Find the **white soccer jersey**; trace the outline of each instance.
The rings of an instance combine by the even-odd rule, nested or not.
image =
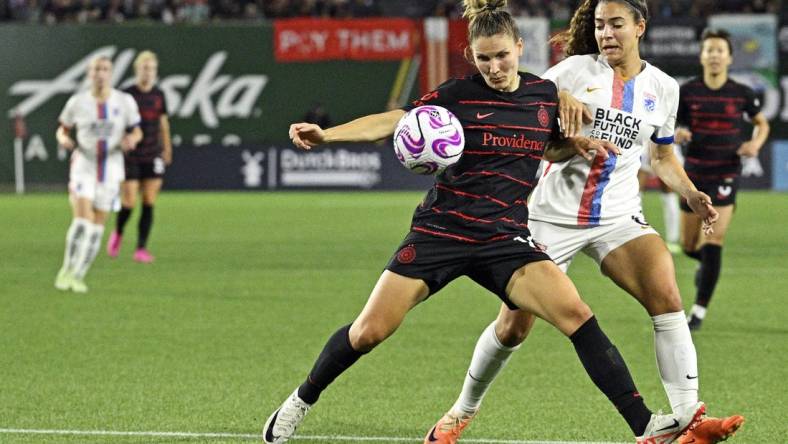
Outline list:
[[[106,101],[100,102],[88,91],[75,94],[69,99],[59,117],[60,124],[70,128],[76,128],[77,144],[71,159],[71,175],[92,175],[100,183],[107,181],[118,182],[124,179],[124,162],[120,142],[127,130],[139,125],[140,117],[137,104],[131,95],[118,90],[112,89]]]
[[[564,162],[544,164],[542,176],[529,201],[529,218],[564,225],[594,226],[609,224],[620,218],[638,214],[641,210],[637,172],[641,164],[641,153],[648,148],[650,140],[658,144],[672,144],[679,96],[679,87],[676,81],[657,68],[647,63],[638,75],[626,81],[618,76],[601,55],[571,56],[550,69],[542,76],[555,82],[559,90],[566,90],[589,108],[594,119],[592,123],[583,126],[582,134],[596,139],[609,140],[622,150],[620,156],[612,155],[606,160],[598,156],[591,162],[577,155]]]

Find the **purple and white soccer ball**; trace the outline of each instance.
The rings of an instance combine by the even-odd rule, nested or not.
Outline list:
[[[393,138],[394,150],[397,157],[404,166],[414,173],[426,175],[437,174],[458,161],[463,151],[465,140],[462,126],[457,118],[448,109],[438,106],[428,105],[414,108],[403,116],[396,127]]]

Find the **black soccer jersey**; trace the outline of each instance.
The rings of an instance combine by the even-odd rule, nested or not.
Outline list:
[[[487,86],[480,74],[465,78],[449,80],[411,105],[403,109],[407,111],[421,105],[438,105],[449,109],[462,124],[465,135],[465,148],[460,160],[436,177],[436,183],[416,210],[412,222],[412,231],[474,243],[487,242],[527,233],[528,212],[525,200],[537,182],[536,173],[547,142],[558,137],[559,131],[556,115],[558,99],[556,87],[552,82],[527,73],[520,73],[520,84],[517,90],[512,92],[497,91]]]
[[[160,117],[167,114],[167,110],[165,97],[162,91],[158,87],[153,87],[150,91],[146,92],[141,91],[135,84],[125,90],[125,91],[133,96],[138,105],[141,118],[141,122],[140,127],[143,133],[143,138],[134,150],[126,153],[126,157],[127,161],[145,162],[151,162],[162,153],[162,147],[160,141]]]
[[[740,157],[736,153],[742,143],[750,139],[752,127],[743,119],[744,113],[753,118],[760,110],[760,102],[751,88],[729,79],[719,90],[713,90],[707,87],[701,78],[696,78],[689,81],[681,87],[679,107],[677,117],[678,124],[687,126],[693,134],[686,153],[685,169],[691,179],[701,181],[715,181],[738,176],[741,168]]]

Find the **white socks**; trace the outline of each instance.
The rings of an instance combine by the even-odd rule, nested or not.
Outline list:
[[[74,218],[71,223],[67,232],[65,246],[65,250],[63,264],[63,270],[68,273],[74,272],[76,267],[77,261],[81,253],[81,249],[88,234],[89,227],[93,224],[85,218]]]
[[[677,194],[673,192],[664,193],[665,192],[659,194],[662,202],[663,217],[665,228],[665,240],[669,243],[678,243],[680,238],[679,200]]]
[[[704,319],[706,314],[707,308],[697,304],[694,304],[690,312],[690,315],[693,315],[701,320]]]
[[[683,414],[686,409],[693,407],[698,400],[698,373],[696,352],[685,316],[683,312],[675,312],[652,317],[655,334],[655,340],[656,358],[662,382],[674,413]]]
[[[452,408],[455,413],[473,414],[478,410],[485,394],[497,375],[508,361],[512,353],[521,346],[507,347],[501,344],[495,333],[496,322],[494,320],[482,333],[477,342],[469,368],[463,385],[462,392]]]
[[[74,277],[82,280],[95,259],[100,248],[105,226],[97,224],[88,223],[86,235],[83,240],[82,245],[73,267]]]

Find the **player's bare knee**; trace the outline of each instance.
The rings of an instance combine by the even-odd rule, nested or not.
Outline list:
[[[367,322],[357,323],[355,321],[349,332],[349,340],[354,350],[361,352],[366,352],[370,351],[385,340],[391,333],[390,329],[383,328],[379,325]]]
[[[529,314],[519,313],[517,315],[504,317],[497,320],[495,330],[496,336],[501,344],[508,347],[515,347],[524,341],[528,334],[533,323],[533,316]]]

